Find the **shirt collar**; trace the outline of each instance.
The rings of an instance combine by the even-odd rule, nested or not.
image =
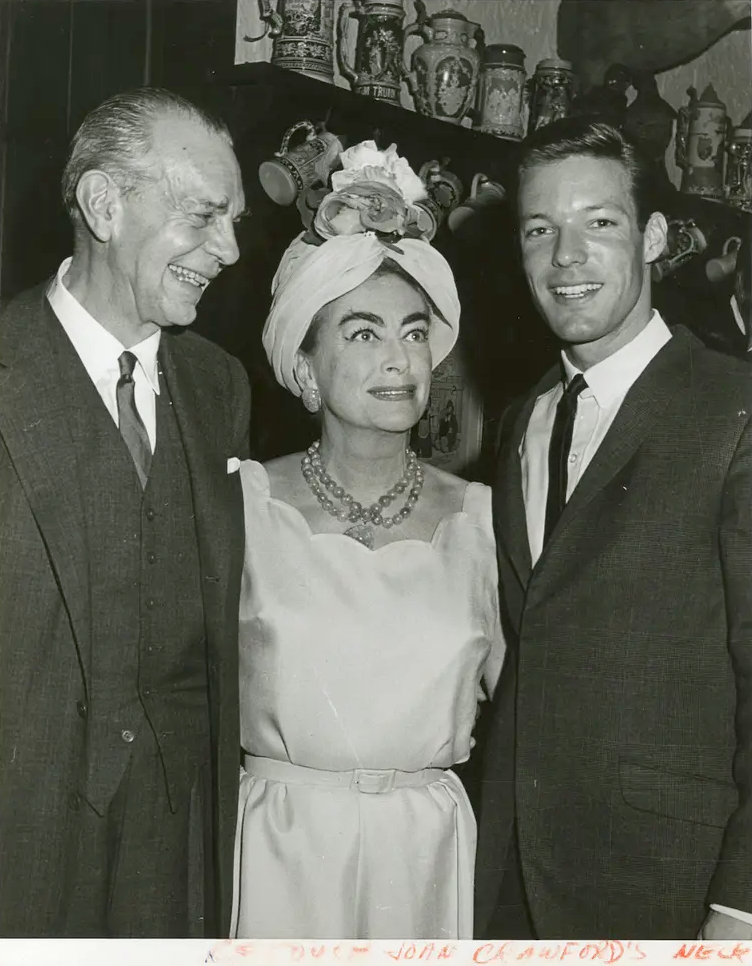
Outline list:
[[[112,371],[119,372],[118,358],[125,349],[121,342],[101,325],[77,300],[67,289],[63,280],[70,266],[71,258],[67,258],[62,263],[47,293],[48,300],[91,378],[96,383]],[[152,390],[159,395],[159,379],[157,359],[161,330],[157,331],[129,349],[136,358]]]
[[[735,294],[731,296],[730,304],[737,326],[745,337],[749,336],[746,329],[744,320],[739,309],[738,301]],[[747,351],[752,353],[752,344],[749,344]]]
[[[614,353],[588,369],[584,374],[588,388],[581,393],[585,398],[592,393],[599,407],[606,408],[615,400],[625,395],[652,359],[671,338],[671,333],[658,311],[654,310],[647,325],[626,345]],[[567,386],[575,375],[581,372],[562,351],[561,355]]]

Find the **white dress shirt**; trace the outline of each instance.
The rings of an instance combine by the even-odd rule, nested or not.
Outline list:
[[[745,324],[740,311],[736,295],[732,295],[730,301],[730,305],[736,324],[744,336],[748,338],[748,333],[746,329]],[[752,353],[752,344],[749,344],[747,351]]]
[[[628,344],[583,373],[588,385],[578,398],[568,466],[567,500],[571,494],[602,442],[629,390],[647,366],[671,337],[671,333],[658,312],[654,310],[648,325]],[[560,381],[555,387],[537,398],[520,449],[523,492],[529,540],[533,566],[542,552],[548,484],[548,452],[557,405],[563,393],[563,387]],[[752,925],[752,914],[713,903],[711,908]],[[579,371],[562,352],[562,359],[567,385]]]
[[[95,319],[68,291],[63,280],[72,261],[69,257],[61,265],[47,293],[48,300],[115,423],[118,424],[116,388],[120,375],[118,360],[125,347]],[[157,357],[161,334],[159,330],[129,349],[137,359],[133,372],[135,405],[147,431],[152,453],[156,445],[156,394],[160,393]]]
[[[610,356],[591,367],[584,374],[587,385],[578,398],[568,468],[567,500],[597,451],[613,421],[629,389],[654,357],[671,338],[670,330],[655,309],[648,324],[632,341]],[[533,565],[537,561],[543,546],[548,480],[548,455],[556,409],[564,390],[560,382],[536,400],[527,429],[520,445],[522,481],[528,533]],[[579,371],[562,352],[562,359],[567,385]]]

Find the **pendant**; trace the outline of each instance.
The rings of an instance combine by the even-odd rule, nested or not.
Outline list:
[[[353,539],[365,546],[370,550],[374,550],[374,533],[372,528],[365,524],[360,523],[351,527],[344,531],[344,535]]]

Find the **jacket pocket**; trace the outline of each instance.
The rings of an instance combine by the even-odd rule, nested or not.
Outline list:
[[[690,775],[662,770],[621,758],[619,765],[620,786],[623,798],[627,805],[639,810],[693,823],[722,828],[726,826],[729,817],[738,805],[738,793],[735,784]]]

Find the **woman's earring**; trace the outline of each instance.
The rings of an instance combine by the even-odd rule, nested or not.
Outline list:
[[[314,388],[305,388],[302,393],[302,403],[309,412],[314,413],[318,411],[321,407],[321,399],[319,391]]]

